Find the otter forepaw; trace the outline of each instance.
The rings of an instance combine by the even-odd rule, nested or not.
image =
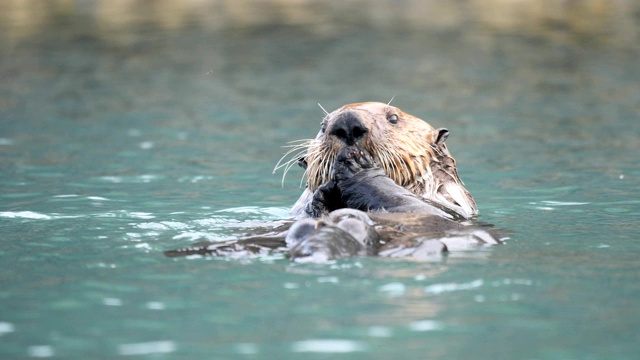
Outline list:
[[[314,218],[318,218],[322,216],[326,212],[328,212],[324,203],[323,199],[322,199],[314,193],[312,201],[308,202],[305,208],[305,212],[309,217]]]
[[[375,168],[377,165],[370,154],[365,150],[356,146],[349,146],[342,149],[338,154],[334,163],[333,178],[337,181],[348,179],[365,169]]]
[[[306,214],[313,218],[317,218],[334,210],[339,209],[344,207],[341,197],[341,194],[334,181],[330,181],[317,188],[313,195],[312,200],[307,205],[305,209]]]

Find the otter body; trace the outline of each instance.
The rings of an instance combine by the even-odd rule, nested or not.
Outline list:
[[[370,102],[347,105],[327,115],[316,138],[295,146],[288,154],[300,151],[290,160],[283,165],[287,170],[296,163],[304,168],[307,179],[306,188],[292,209],[292,213],[298,220],[282,231],[268,235],[217,243],[204,243],[189,249],[166,252],[167,256],[205,254],[243,257],[268,253],[282,253],[295,262],[323,262],[340,258],[358,256],[409,257],[423,259],[439,255],[448,251],[464,250],[502,243],[492,233],[471,219],[478,213],[474,199],[464,187],[455,167],[455,160],[450,154],[445,144],[449,131],[443,128],[437,129],[417,118],[387,104]]]

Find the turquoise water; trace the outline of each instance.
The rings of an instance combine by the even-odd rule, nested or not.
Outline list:
[[[472,2],[332,3],[276,1],[226,4],[222,2],[50,1],[38,8],[25,1],[0,4],[0,358],[231,358],[460,359],[634,359],[639,356],[640,278],[638,223],[640,216],[640,74],[639,7],[632,2],[580,2],[544,1],[544,6],[498,1],[480,5]],[[317,101],[329,110],[354,101],[389,101],[397,106],[451,132],[448,142],[462,177],[480,207],[481,219],[509,232],[508,244],[487,250],[452,254],[435,263],[360,257],[323,265],[292,264],[279,256],[248,261],[210,258],[167,259],[161,252],[205,241],[231,239],[288,218],[287,211],[300,194],[298,168],[281,183],[281,174],[270,174],[287,141],[315,136],[322,116]]]

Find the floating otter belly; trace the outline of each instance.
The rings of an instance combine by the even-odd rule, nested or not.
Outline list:
[[[306,262],[322,262],[334,259],[355,256],[370,256],[427,258],[447,251],[466,250],[477,247],[502,243],[487,228],[476,223],[471,219],[478,213],[475,201],[466,189],[458,175],[454,160],[444,143],[449,133],[447,129],[436,129],[425,122],[394,107],[380,103],[358,103],[344,106],[326,116],[315,139],[300,143],[285,155],[293,154],[292,159],[275,168],[285,167],[285,174],[295,163],[303,167],[307,178],[306,189],[293,207],[291,213],[301,220],[289,224],[290,228],[265,235],[219,243],[203,243],[188,249],[166,252],[167,256],[198,254],[240,257],[270,253],[284,253],[291,261]]]

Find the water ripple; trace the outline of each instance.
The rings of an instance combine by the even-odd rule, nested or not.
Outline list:
[[[0,322],[0,337],[7,333],[14,332],[15,330],[15,328],[13,324],[8,322]]]
[[[473,281],[465,283],[450,283],[436,284],[425,287],[424,291],[429,293],[438,294],[446,292],[475,289],[483,286],[484,282],[481,278]]]
[[[428,331],[432,331],[439,330],[443,328],[443,326],[440,322],[432,320],[421,320],[419,321],[415,321],[409,324],[409,329],[413,331],[421,332]]]
[[[550,205],[563,206],[570,206],[587,205],[591,203],[589,202],[571,202],[551,201],[541,201],[541,203]]]
[[[0,217],[9,218],[25,219],[38,220],[43,220],[64,219],[79,218],[84,216],[78,215],[67,215],[55,214],[48,215],[31,211],[19,211],[17,212],[0,212]]]
[[[257,354],[258,352],[258,347],[256,344],[252,343],[239,343],[235,345],[235,349],[237,353],[242,354],[248,355]]]
[[[153,181],[160,180],[164,178],[164,176],[149,174],[143,174],[145,175],[133,176],[102,176],[97,179],[112,183],[149,183]]]
[[[38,213],[30,211],[21,211],[17,212],[0,212],[0,217],[13,218],[34,219],[43,220],[47,220],[52,219],[52,217],[48,215]]]
[[[389,296],[396,297],[404,295],[406,292],[406,287],[403,283],[397,282],[392,282],[379,287],[378,291],[387,293]]]
[[[368,347],[364,343],[356,341],[339,339],[311,339],[295,342],[292,345],[292,351],[297,352],[331,353],[346,353],[366,351]]]
[[[393,333],[392,329],[387,327],[381,326],[371,326],[367,331],[368,336],[375,337],[390,337],[394,334]]]
[[[118,346],[118,353],[121,355],[143,355],[165,353],[170,353],[176,351],[176,344],[172,341],[154,341],[152,342],[135,343],[127,344],[122,344]]]
[[[52,347],[48,345],[37,345],[35,346],[31,346],[28,348],[28,352],[29,356],[34,357],[51,357],[55,355],[55,353]]]

